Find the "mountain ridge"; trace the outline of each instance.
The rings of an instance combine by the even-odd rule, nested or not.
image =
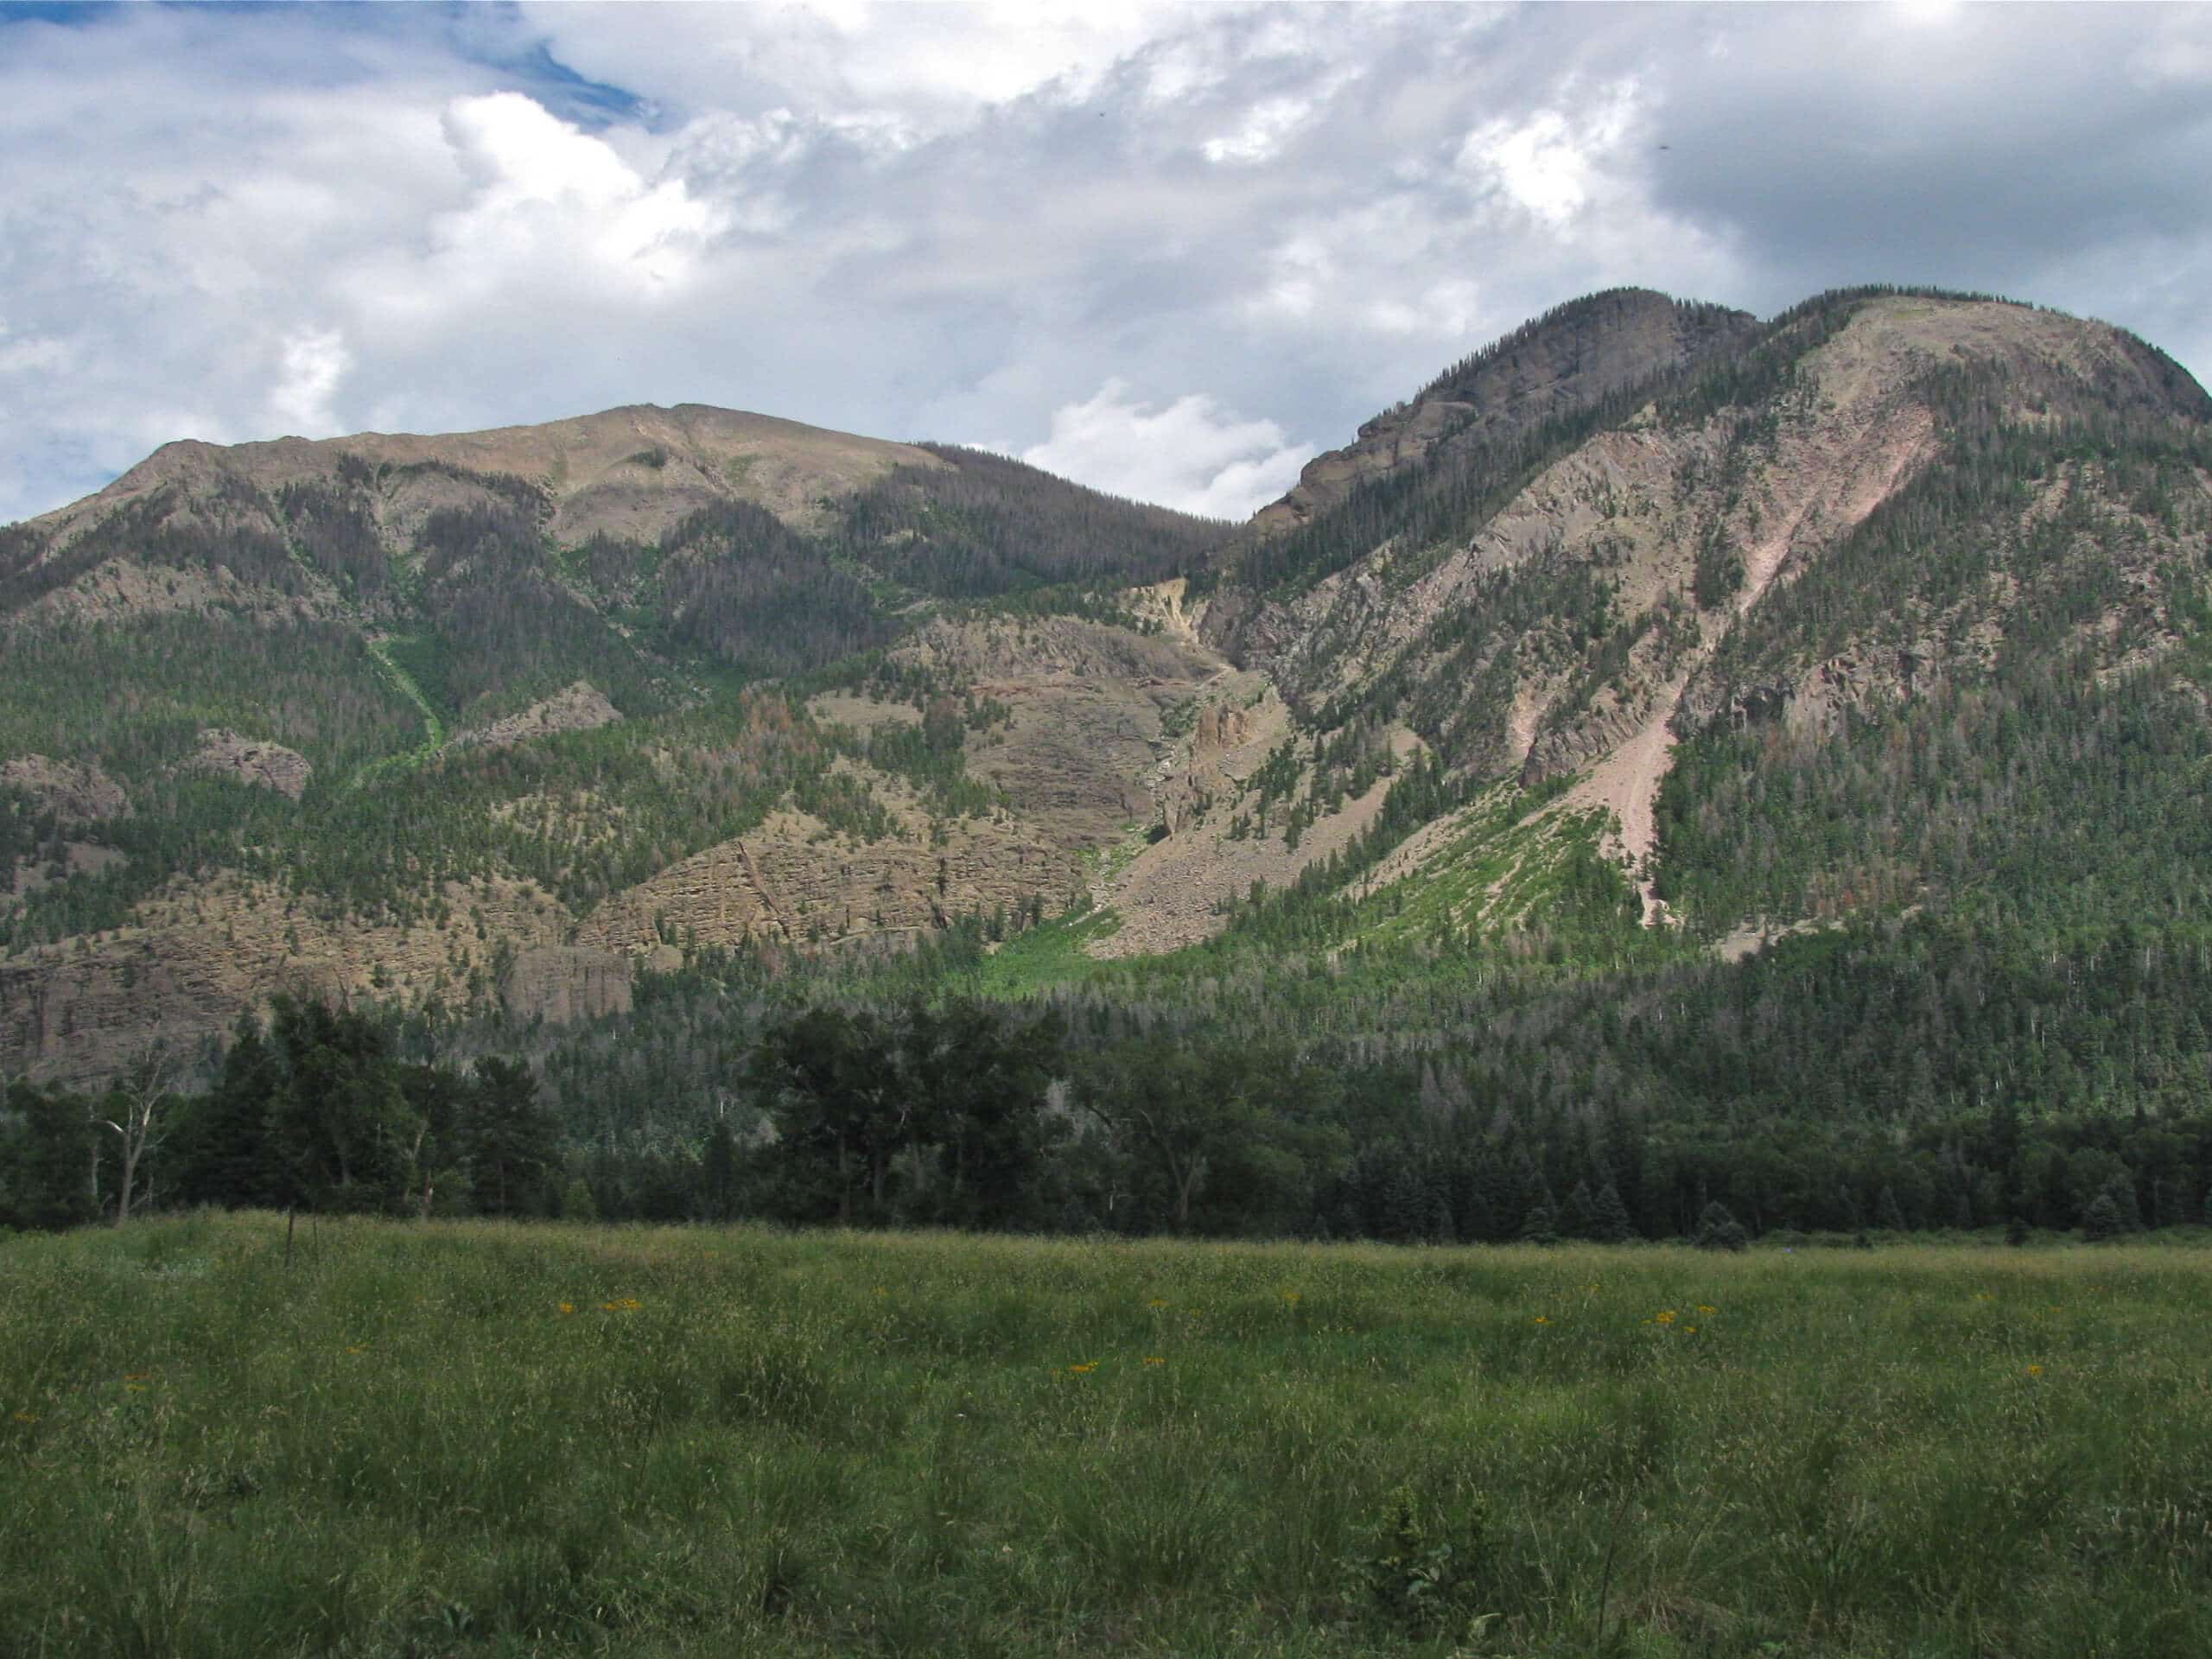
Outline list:
[[[9,904],[0,905],[0,1058],[72,1079],[99,1076],[156,1014],[204,1033],[276,988],[509,1017],[619,1018],[638,984],[716,951],[861,947],[981,926],[1007,944],[1066,915],[1071,970],[1297,924],[1311,948],[1518,950],[1547,936],[1615,959],[1853,914],[1961,903],[1986,876],[1961,855],[1859,845],[1882,814],[1852,792],[1873,732],[2029,700],[2063,661],[2113,710],[2135,697],[2165,730],[2180,707],[2147,673],[2193,687],[2212,502],[2203,391],[2164,355],[2110,327],[1984,297],[1895,289],[1839,290],[1767,320],[1630,289],[1573,301],[1448,368],[1237,531],[1116,500],[980,452],[861,439],[701,405],[639,406],[493,434],[270,441],[233,466],[207,446],[168,446],[95,497],[0,535],[0,626],[26,675],[0,714]],[[1758,820],[1775,786],[1861,803],[1833,847],[1777,861],[1713,818],[1708,797]],[[198,764],[211,743],[289,754],[282,797]],[[134,810],[87,823],[29,782],[91,778],[90,767]],[[245,687],[208,659],[264,664]],[[118,695],[64,683],[91,666]]]

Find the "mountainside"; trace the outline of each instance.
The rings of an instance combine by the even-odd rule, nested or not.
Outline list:
[[[754,416],[687,405],[474,435],[168,446],[95,497],[0,534],[0,628],[10,668],[0,726],[0,1062],[79,1082],[108,1072],[150,1031],[207,1033],[278,989],[560,1018],[626,1007],[634,969],[688,943],[825,942],[1065,902],[1083,846],[1118,831],[1136,804],[1119,782],[1149,763],[1161,704],[1219,662],[1191,642],[1166,640],[1100,596],[1199,569],[1228,527],[1098,495],[993,454],[855,438]],[[1048,702],[1100,659],[1115,686],[1032,733],[1004,699],[1035,678]],[[1000,751],[1011,795],[963,765],[963,745]],[[1072,779],[1051,753],[1097,739],[1112,758],[1086,753]],[[969,649],[1001,635],[1020,642],[1003,662]]]
[[[0,1065],[80,1083],[112,1071],[154,1030],[205,1034],[284,988],[388,1005],[422,1022],[606,1020],[719,954],[977,933],[999,986],[1033,989],[1219,937],[1208,975],[1259,960],[1320,974],[1390,952],[1560,970],[1738,957],[1769,938],[1886,916],[1982,917],[2039,949],[2125,918],[2196,926],[2212,844],[2200,822],[2211,696],[2212,402],[2170,359],[2109,327],[1995,300],[1878,289],[1827,295],[1772,320],[1625,289],[1567,304],[1458,365],[1328,456],[1241,531],[1099,496],[994,455],[845,436],[729,410],[635,409],[493,434],[167,447],[93,498],[1,534]]]

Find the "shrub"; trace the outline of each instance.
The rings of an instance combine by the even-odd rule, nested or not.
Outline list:
[[[1749,1239],[1745,1230],[1718,1200],[1707,1204],[1700,1215],[1694,1242],[1700,1249],[1715,1249],[1740,1251],[1748,1248]]]
[[[2097,1242],[2115,1236],[2126,1230],[2124,1220],[2116,1202],[2109,1192],[2101,1193],[2084,1211],[2082,1221],[2082,1233],[2086,1241]]]

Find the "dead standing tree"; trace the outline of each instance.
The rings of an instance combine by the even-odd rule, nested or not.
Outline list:
[[[140,1166],[146,1154],[158,1142],[162,1118],[190,1067],[188,1049],[165,1027],[160,1027],[137,1045],[117,1086],[109,1093],[108,1104],[118,1112],[116,1118],[95,1118],[95,1122],[119,1137],[119,1181],[114,1224],[119,1227],[129,1219]]]

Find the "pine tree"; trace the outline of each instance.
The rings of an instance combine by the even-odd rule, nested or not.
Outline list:
[[[1636,1230],[1628,1209],[1617,1186],[1608,1181],[1599,1191],[1594,1207],[1595,1212],[1591,1236],[1601,1242],[1611,1243],[1624,1243],[1636,1237]]]
[[[1553,1244],[1560,1242],[1558,1214],[1548,1194],[1540,1192],[1540,1196],[1529,1207],[1520,1231],[1522,1241],[1541,1244]]]
[[[1457,1227],[1447,1198],[1440,1192],[1433,1200],[1430,1221],[1427,1235],[1431,1243],[1447,1244],[1458,1243]]]
[[[522,1064],[487,1057],[477,1063],[467,1130],[478,1203],[485,1213],[506,1216],[527,1213],[538,1207],[539,1187],[558,1158],[555,1127],[550,1116],[539,1103],[537,1078]]]
[[[17,1080],[4,1096],[7,1122],[0,1119],[0,1220],[25,1228],[61,1229],[92,1219],[92,1202],[86,1173],[93,1147],[90,1119],[83,1099]]]
[[[599,1219],[598,1208],[589,1185],[580,1175],[569,1180],[562,1194],[560,1211],[561,1218],[572,1222],[594,1223]]]
[[[267,1134],[269,1114],[283,1082],[280,1059],[264,1038],[257,1018],[241,1015],[213,1090],[192,1102],[181,1116],[176,1145],[172,1151],[175,1191],[183,1202],[235,1208],[269,1205],[276,1201],[276,1182],[270,1168]]]

